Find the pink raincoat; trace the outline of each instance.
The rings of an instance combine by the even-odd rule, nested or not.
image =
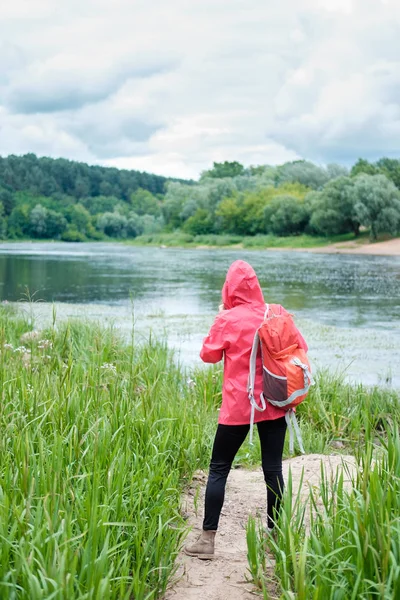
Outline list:
[[[250,423],[250,405],[247,388],[249,369],[249,360],[254,337],[256,331],[263,321],[266,307],[261,288],[254,270],[248,263],[239,260],[230,265],[222,292],[222,298],[226,310],[218,314],[212,326],[208,335],[204,340],[200,356],[205,363],[216,363],[224,358],[224,373],[222,395],[222,402],[218,423],[228,425],[238,425]],[[268,403],[265,412],[256,412],[255,422],[276,419],[285,416],[285,410],[276,407]],[[259,398],[262,391],[262,368],[261,355],[257,360],[255,387],[255,399]],[[299,332],[299,346],[307,352],[307,345]],[[282,313],[286,311],[281,307]]]

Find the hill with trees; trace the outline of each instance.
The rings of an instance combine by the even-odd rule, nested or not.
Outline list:
[[[372,163],[361,159],[350,169],[333,163],[323,167],[304,160],[291,162],[278,166],[263,165],[246,168],[238,162],[214,163],[212,168],[202,173],[198,182],[175,180],[140,172],[95,166],[62,159],[38,158],[33,154],[0,158],[0,235],[2,239],[61,239],[67,241],[134,238],[143,234],[182,231],[190,235],[219,234],[225,233],[244,236],[263,234],[290,236],[302,234],[329,236],[351,233],[357,236],[361,228],[368,228],[372,240],[381,233],[400,234],[400,160],[384,158]]]

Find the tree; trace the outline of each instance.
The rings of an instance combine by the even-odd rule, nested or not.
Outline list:
[[[67,222],[64,216],[60,213],[56,211],[49,209],[47,212],[46,237],[53,239],[58,239],[64,233],[67,228]]]
[[[201,179],[208,178],[225,178],[229,177],[232,178],[244,174],[245,170],[243,165],[236,161],[232,162],[226,161],[222,163],[214,162],[213,164],[213,168],[202,173]]]
[[[357,176],[354,183],[355,207],[356,212],[361,224],[370,228],[370,236],[371,240],[376,240],[379,232],[386,232],[396,235],[400,229],[400,192],[396,187],[392,181],[388,180],[386,176],[382,175],[370,175],[362,174]]]
[[[89,211],[91,215],[97,215],[106,212],[113,212],[115,208],[119,201],[118,198],[111,196],[103,196],[99,196],[86,198],[81,201],[82,205]]]
[[[298,183],[287,183],[278,188],[271,186],[252,192],[235,193],[221,201],[215,212],[220,229],[225,232],[241,235],[253,235],[266,232],[265,207],[271,203],[275,197],[287,194],[299,200],[303,200],[308,190],[306,187]]]
[[[330,208],[325,205],[323,208],[319,208],[312,213],[310,221],[311,232],[324,235],[325,236],[343,234],[343,220],[340,211]]]
[[[65,209],[64,214],[69,224],[71,225],[78,231],[84,235],[86,235],[90,228],[91,222],[91,216],[88,210],[81,204],[77,203],[69,206]]]
[[[101,231],[106,235],[110,237],[125,238],[127,235],[128,219],[124,216],[117,212],[107,212],[98,216],[97,225],[97,229]]]
[[[47,221],[47,209],[40,204],[38,204],[30,211],[30,228],[31,234],[35,237],[43,238],[46,237]]]
[[[5,239],[6,237],[7,229],[7,225],[6,221],[4,217],[4,207],[2,203],[0,201],[0,239]]]
[[[305,160],[300,160],[286,163],[277,168],[275,181],[277,185],[281,185],[284,183],[290,183],[298,182],[309,188],[317,190],[322,188],[326,184],[329,179],[329,174],[325,169]]]
[[[155,217],[152,215],[143,215],[140,217],[143,230],[143,234],[147,235],[150,234],[159,233],[163,229],[164,223],[162,217]]]
[[[359,233],[360,222],[355,208],[356,200],[354,194],[354,180],[350,177],[341,177],[329,181],[321,192],[313,193],[309,194],[306,198],[306,204],[311,215],[310,223],[311,231],[324,235],[335,235],[352,232],[356,237]]]
[[[380,168],[375,165],[367,160],[360,158],[352,168],[350,174],[353,178],[360,174],[376,175],[381,173]]]
[[[289,196],[298,200],[303,200],[309,190],[303,185],[295,182],[293,183],[286,183],[277,188],[273,186],[266,187],[256,192],[244,195],[242,205],[241,224],[241,232],[249,235],[253,235],[267,232],[266,225],[265,210],[268,205],[273,202],[276,197]]]
[[[249,174],[252,176],[266,176],[269,180],[274,180],[276,172],[276,167],[269,165],[256,165],[254,166],[250,166],[248,169]]]
[[[30,231],[33,237],[44,238],[50,238],[52,239],[59,238],[67,228],[67,222],[62,214],[44,207],[40,204],[38,204],[30,211]]]
[[[400,160],[396,159],[383,158],[378,160],[376,164],[381,171],[388,179],[392,180],[396,187],[400,189]]]
[[[142,219],[139,215],[132,211],[129,215],[127,223],[127,236],[134,238],[144,233],[144,229]]]
[[[15,197],[14,193],[10,190],[6,188],[0,187],[0,201],[2,204],[4,209],[4,213],[6,216],[10,215],[12,211],[15,206]]]
[[[264,208],[264,213],[265,227],[266,231],[280,236],[297,235],[304,232],[309,220],[310,216],[306,206],[304,202],[290,195],[281,195],[276,197]]]
[[[90,186],[89,179],[83,177],[79,175],[76,179],[74,187],[74,195],[78,198],[82,198],[86,197],[90,195]]]
[[[329,180],[338,178],[339,177],[348,176],[349,172],[347,168],[342,165],[337,164],[333,163],[331,163],[326,166],[326,171],[329,178]]]
[[[131,194],[130,201],[131,206],[134,212],[139,215],[150,214],[154,216],[159,216],[161,212],[159,200],[150,192],[141,188],[140,188]]]
[[[184,206],[190,197],[190,192],[189,188],[192,187],[176,182],[170,182],[167,186],[167,192],[165,196],[164,201],[162,204],[162,212],[164,219],[170,230],[180,227],[184,219],[182,212]]]
[[[21,238],[29,235],[30,231],[30,209],[28,205],[24,204],[15,207],[12,211],[8,219],[8,236],[12,239],[17,238]]]
[[[215,214],[218,220],[219,229],[226,233],[237,233],[241,230],[242,222],[242,209],[240,205],[240,198],[238,194],[223,199],[217,208]]]
[[[214,220],[211,215],[206,209],[198,208],[196,212],[184,223],[183,229],[184,231],[193,235],[202,235],[212,233],[214,230]]]
[[[163,194],[167,178],[137,171],[123,170],[107,167],[93,166],[63,159],[38,158],[33,153],[22,156],[10,156],[1,160],[0,169],[0,186],[9,187],[11,192],[25,190],[37,195],[41,194],[48,196],[58,193],[79,198],[90,196],[97,196],[101,194],[108,196],[115,195],[120,199],[128,202],[131,193],[139,187],[146,189],[155,194]]]

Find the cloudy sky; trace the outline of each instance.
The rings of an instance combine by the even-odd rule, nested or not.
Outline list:
[[[237,160],[246,164],[275,164],[301,157],[323,164],[330,162],[350,163],[361,157],[400,156],[400,1],[396,0],[14,0],[0,0],[0,155],[34,152],[39,155],[60,156],[92,163],[139,169],[171,176],[196,177],[214,161]]]

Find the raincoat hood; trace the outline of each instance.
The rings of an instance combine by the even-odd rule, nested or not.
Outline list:
[[[240,260],[233,262],[228,271],[222,291],[222,299],[226,309],[230,309],[239,305],[252,303],[265,304],[263,294],[254,269],[245,261]]]

